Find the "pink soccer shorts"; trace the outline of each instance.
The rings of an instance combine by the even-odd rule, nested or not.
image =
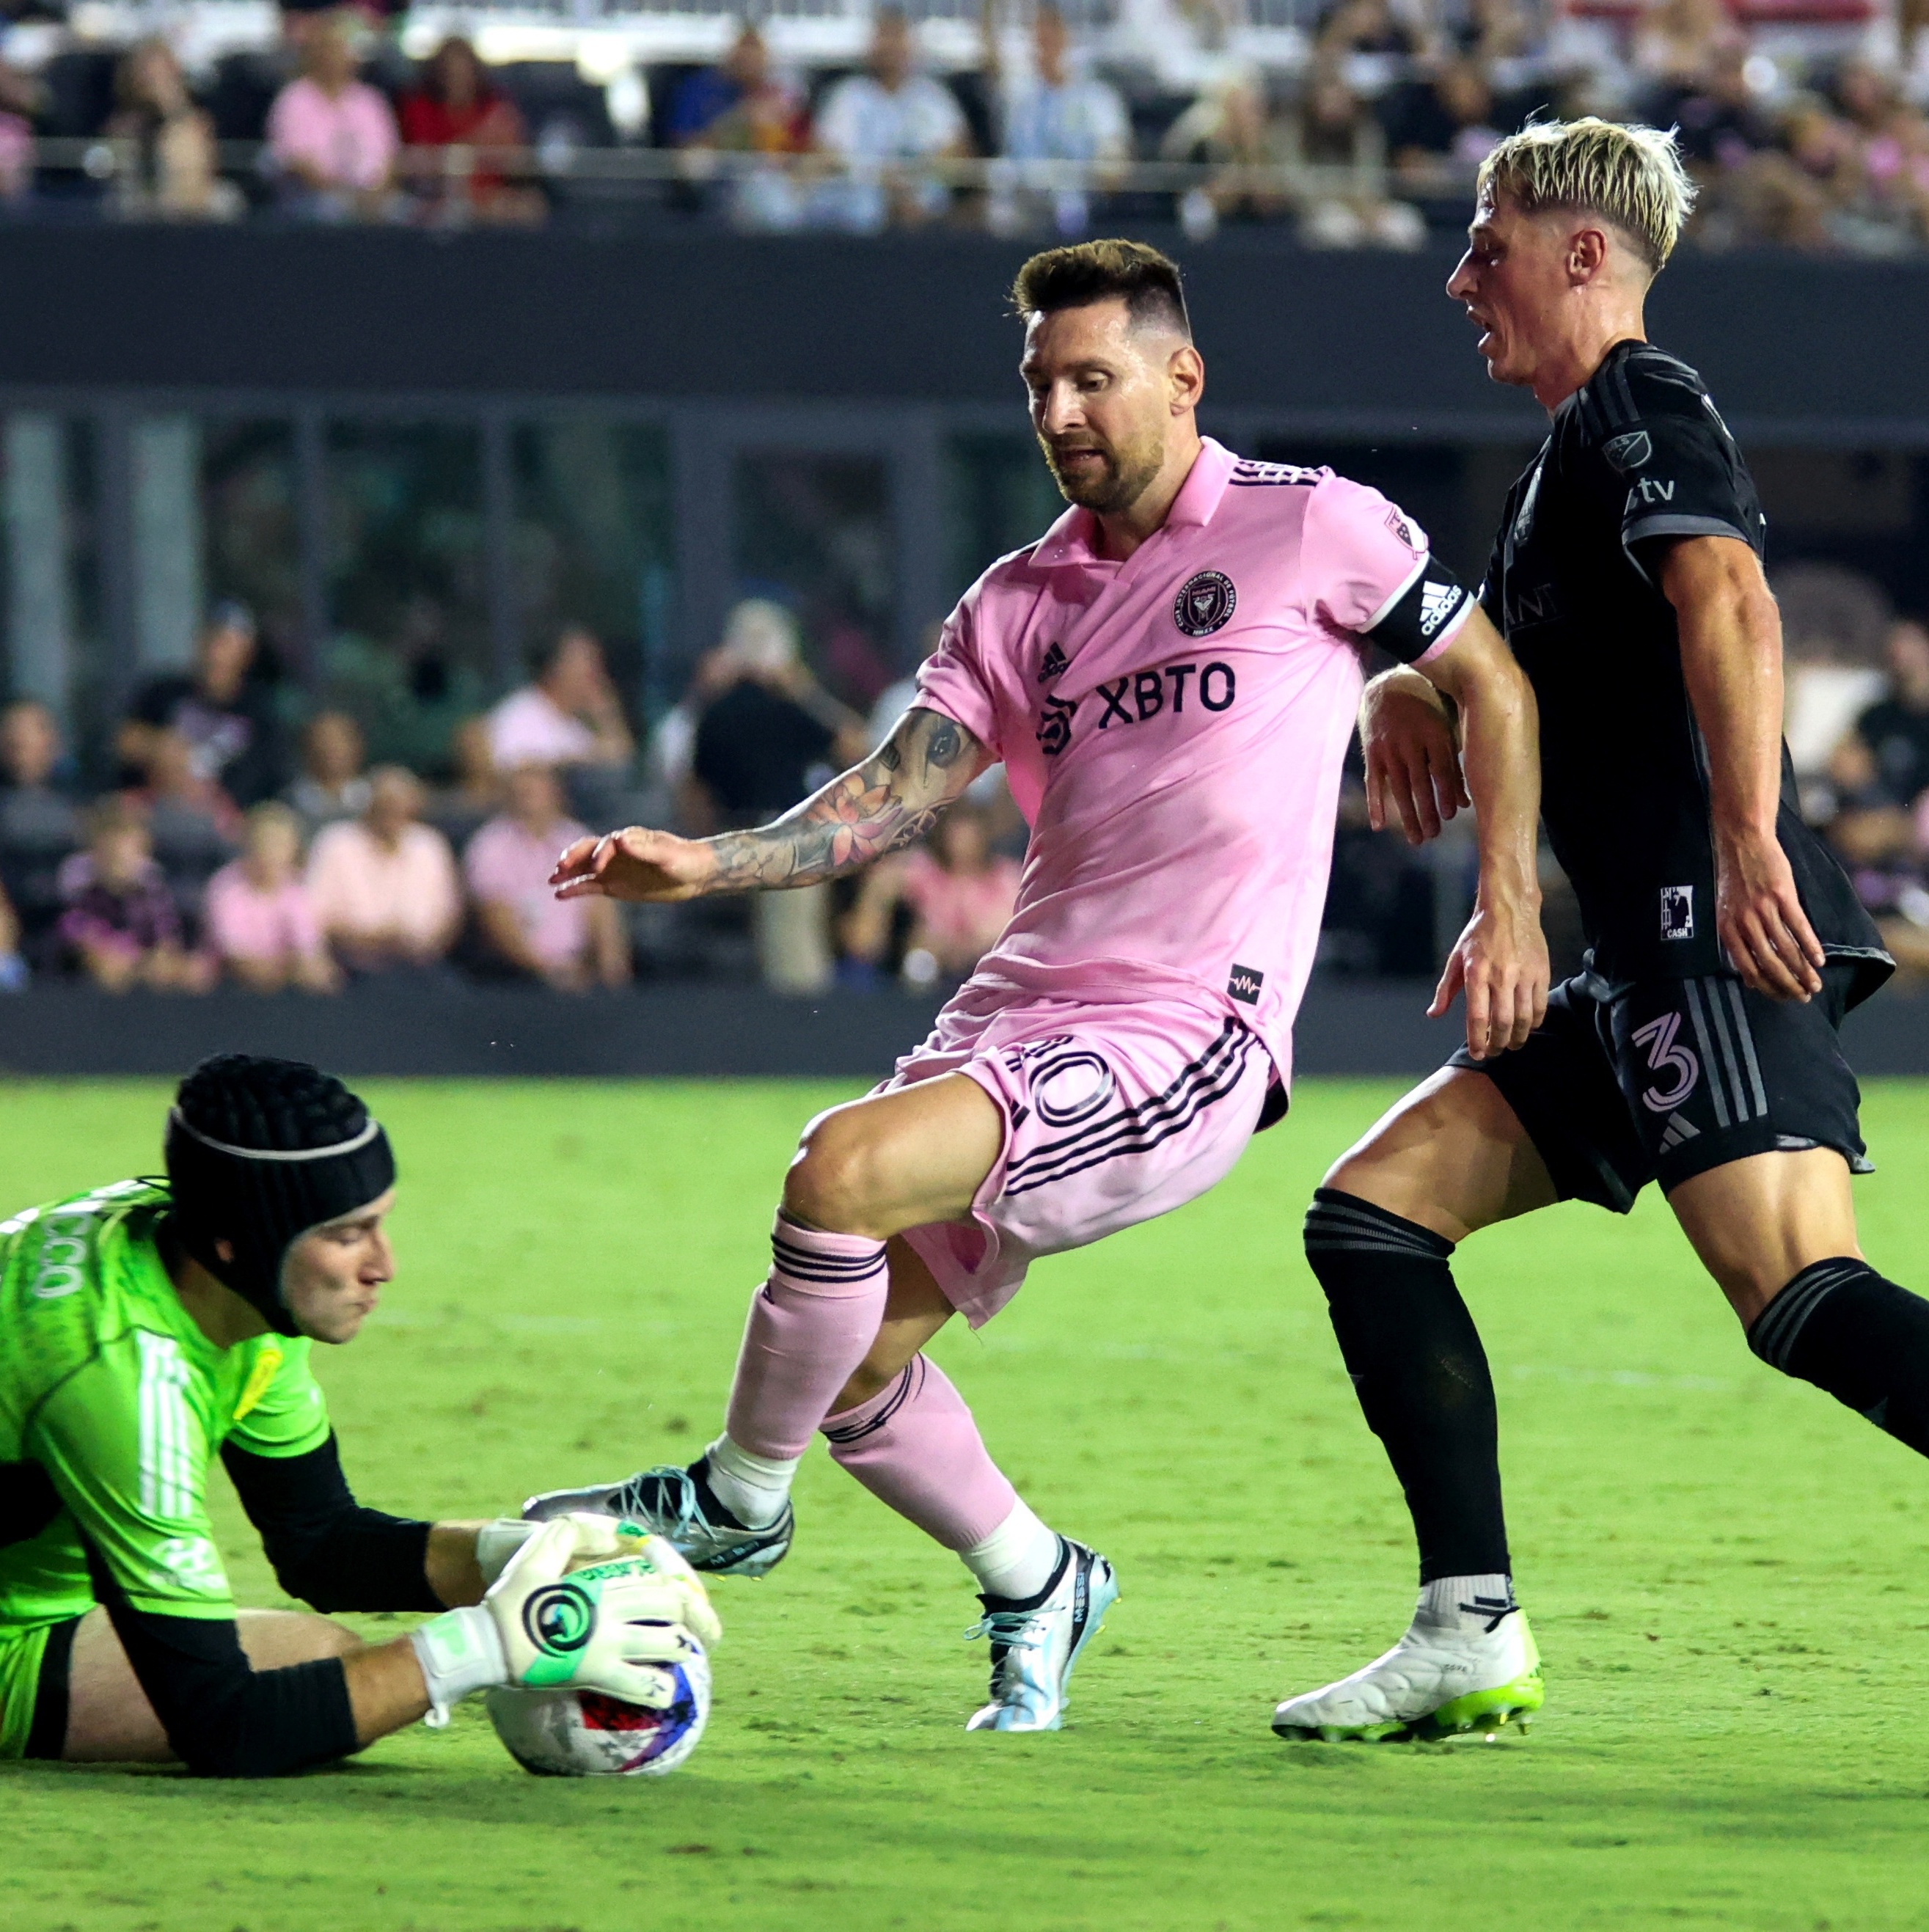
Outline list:
[[[1177,1208],[1207,1192],[1231,1170],[1254,1131],[1274,1070],[1265,1047],[1237,1020],[1172,998],[1106,1003],[1041,998],[1013,1002],[968,991],[941,1012],[932,1037],[900,1060],[884,1093],[955,1072],[973,1078],[999,1106],[1006,1123],[1003,1151],[974,1200],[971,1222],[935,1222],[906,1231],[904,1238],[930,1268],[941,1291],[974,1328],[982,1324],[1016,1294],[1034,1258],[1078,1248]]]

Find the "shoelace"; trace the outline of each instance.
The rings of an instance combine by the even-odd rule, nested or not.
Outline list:
[[[676,1501],[673,1526],[670,1534],[697,1526],[707,1529],[711,1527],[700,1514],[695,1485],[686,1469],[650,1472],[632,1480],[622,1493],[623,1500],[640,1516],[660,1516],[664,1492],[673,1481],[676,1486]],[[650,1486],[654,1488],[657,1505],[646,1508],[644,1496]]]
[[[1041,1647],[1044,1640],[1042,1629],[1035,1628],[1040,1620],[1037,1610],[988,1612],[964,1633],[965,1640],[974,1640],[981,1636],[989,1637],[994,1651]]]

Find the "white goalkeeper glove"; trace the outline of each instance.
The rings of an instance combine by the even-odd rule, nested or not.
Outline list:
[[[623,1532],[614,1519],[578,1512],[540,1526],[508,1564],[480,1605],[448,1612],[412,1634],[431,1707],[428,1722],[445,1726],[450,1706],[476,1690],[497,1685],[576,1686],[658,1708],[670,1694],[656,1665],[682,1657],[686,1629],[707,1644],[717,1641],[722,1629],[698,1577],[663,1539]]]

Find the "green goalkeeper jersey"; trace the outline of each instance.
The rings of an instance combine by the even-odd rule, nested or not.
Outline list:
[[[164,1186],[128,1180],[0,1222],[0,1637],[84,1613],[97,1600],[89,1576],[88,1545],[135,1610],[174,1617],[232,1619],[236,1610],[206,1506],[209,1466],[224,1442],[269,1458],[301,1455],[326,1442],[331,1432],[322,1396],[310,1370],[308,1340],[265,1334],[222,1349],[212,1344],[184,1309],[156,1246],[156,1232],[170,1203]]]

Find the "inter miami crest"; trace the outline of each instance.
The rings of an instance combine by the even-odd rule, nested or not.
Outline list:
[[[1208,570],[1197,573],[1182,586],[1174,602],[1174,617],[1179,630],[1190,637],[1202,638],[1220,630],[1231,619],[1236,608],[1237,590],[1231,579],[1219,571]]]

